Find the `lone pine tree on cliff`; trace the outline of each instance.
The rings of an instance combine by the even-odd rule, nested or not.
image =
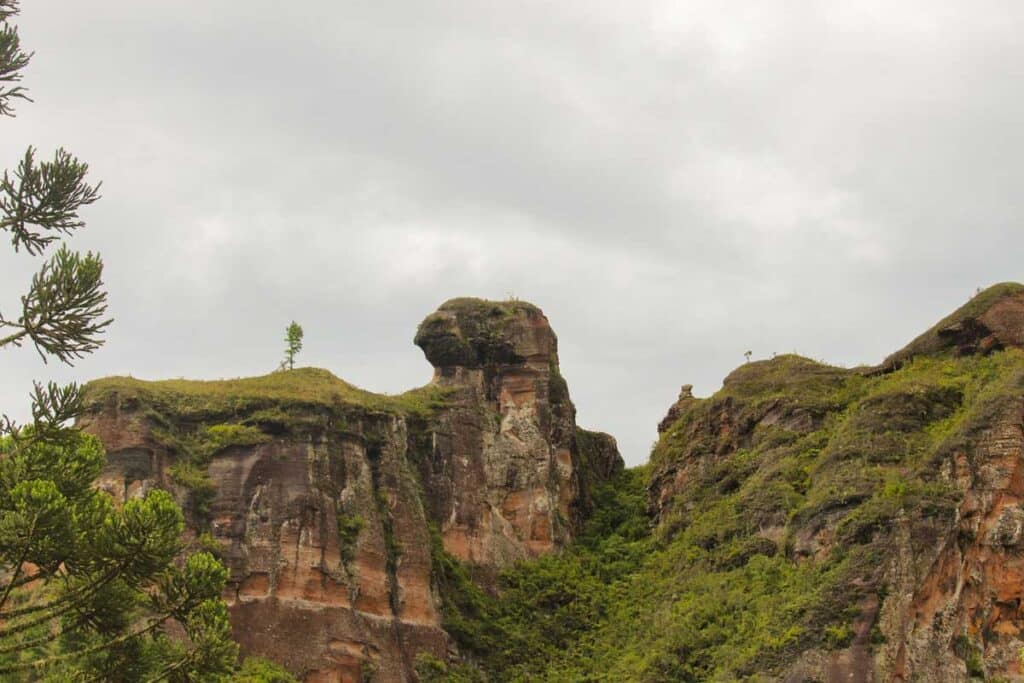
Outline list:
[[[302,350],[303,329],[293,320],[286,329],[286,345],[285,358],[281,365],[282,369],[286,368],[290,370],[293,369],[295,356]]]
[[[174,561],[181,551],[182,513],[168,492],[158,490],[118,506],[108,494],[93,487],[106,458],[99,440],[67,425],[82,410],[83,400],[78,385],[35,384],[31,397],[31,423],[20,427],[5,415],[0,421],[0,679],[7,681],[220,681],[233,670],[237,654],[221,595],[227,570],[208,553],[193,554],[178,566]],[[45,362],[51,357],[68,364],[100,347],[108,324],[102,260],[95,253],[78,254],[61,244],[32,279],[17,315],[0,314],[0,349],[31,344]],[[87,165],[60,148],[49,161],[38,161],[31,146],[13,172],[4,172],[0,184],[0,231],[10,235],[14,252],[37,258],[84,226],[78,211],[99,198],[99,186],[86,182]],[[30,100],[19,81],[32,56],[21,48],[18,32],[10,20],[18,14],[17,0],[0,0],[0,116],[14,116],[14,103]],[[173,622],[186,639],[168,639],[165,629]]]

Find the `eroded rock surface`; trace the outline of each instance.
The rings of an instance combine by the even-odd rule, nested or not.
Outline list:
[[[790,355],[743,365],[726,379],[722,390],[710,398],[696,399],[686,386],[662,423],[648,492],[651,512],[667,539],[688,533],[718,564],[734,568],[733,555],[718,559],[719,548],[742,547],[739,564],[752,554],[784,555],[793,567],[814,568],[815,607],[794,617],[795,638],[742,673],[758,672],[758,680],[962,683],[972,680],[1024,681],[1021,660],[1024,643],[1024,421],[1024,286],[1000,285],[986,291],[874,369],[842,369]],[[706,530],[690,526],[710,507],[737,514]]]
[[[437,533],[449,553],[474,565],[485,579],[515,560],[555,551],[571,539],[588,509],[588,486],[621,469],[622,461],[610,436],[576,430],[574,409],[558,369],[557,340],[541,310],[529,304],[462,299],[449,302],[422,323],[416,341],[436,368],[432,385],[395,398],[364,393],[323,371],[303,369],[247,380],[216,382],[145,382],[115,377],[89,386],[90,408],[79,424],[102,439],[108,450],[108,466],[99,484],[122,500],[158,486],[172,491],[187,512],[189,547],[213,549],[231,570],[228,596],[234,631],[244,653],[271,657],[308,682],[415,681],[415,661],[423,653],[447,660],[456,648],[444,629],[440,598],[432,572],[432,535]]]
[[[423,481],[432,494],[428,503],[432,517],[440,522],[445,548],[458,558],[487,567],[504,567],[516,560],[549,552],[566,543],[579,523],[583,497],[580,490],[579,461],[575,436],[575,411],[558,368],[557,339],[541,310],[522,302],[500,303],[458,298],[445,304],[421,324],[415,340],[435,367],[434,384],[454,390],[450,407],[440,414],[434,434],[433,457],[423,466]]]
[[[887,571],[897,591],[883,608],[880,624],[889,638],[879,653],[880,668],[894,680],[966,681],[970,675],[1021,678],[1024,618],[1020,603],[1024,597],[1024,556],[1021,552],[1021,531],[1024,491],[1024,397],[1005,400],[979,427],[976,441],[969,447],[952,450],[941,464],[943,477],[963,493],[951,524],[938,527],[931,548],[913,543],[913,525],[904,519],[896,535],[896,551]]]
[[[902,349],[888,357],[875,371],[887,372],[897,369],[914,357],[950,351],[958,355],[983,354],[1006,348],[1024,348],[1024,285],[1016,283],[1003,283],[984,290],[966,304],[915,339]]]
[[[190,546],[213,549],[231,570],[228,599],[236,638],[245,652],[271,657],[308,681],[325,682],[376,680],[406,681],[416,652],[445,658],[449,644],[432,590],[429,529],[408,452],[410,441],[405,421],[401,416],[308,408],[296,415],[304,421],[258,444],[230,446],[212,455],[205,470],[207,480],[198,483],[179,475],[174,466],[189,456],[161,430],[171,428],[182,441],[190,435],[188,423],[174,424],[174,413],[159,411],[159,426],[145,397],[126,398],[114,393],[81,422],[83,427],[101,437],[110,451],[108,467],[99,485],[119,497],[138,495],[153,485],[173,490],[188,514]],[[248,410],[236,417],[258,420]]]

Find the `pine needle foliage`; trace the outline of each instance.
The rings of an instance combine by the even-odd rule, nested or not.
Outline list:
[[[119,503],[94,485],[104,466],[105,453],[99,440],[68,425],[84,407],[79,386],[35,383],[31,396],[31,423],[20,426],[7,416],[0,418],[0,679],[7,681],[227,681],[234,670],[238,649],[231,637],[226,605],[220,597],[228,571],[208,552],[180,558],[183,514],[169,493],[160,489]],[[77,254],[61,244],[33,278],[17,315],[0,315],[0,350],[30,342],[44,361],[52,357],[67,365],[100,347],[108,324],[102,260],[95,253]],[[84,226],[78,211],[99,199],[99,185],[87,183],[88,166],[60,148],[50,161],[37,162],[35,148],[29,148],[14,171],[0,177],[0,232],[9,233],[14,252],[37,257]],[[19,13],[15,0],[0,0],[0,116],[14,116],[13,102],[30,100],[20,80],[32,56],[22,50],[17,29],[10,21]]]

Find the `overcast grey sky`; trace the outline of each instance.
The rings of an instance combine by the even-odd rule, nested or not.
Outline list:
[[[306,330],[302,364],[321,366],[369,390],[396,392],[427,382],[431,369],[411,340],[418,322],[450,296],[518,297],[541,305],[559,336],[562,364],[582,425],[614,433],[631,465],[645,461],[659,421],[684,382],[709,395],[750,348],[755,358],[791,351],[841,364],[875,363],[967,299],[978,286],[1024,278],[1020,159],[1024,158],[1024,3],[870,0],[651,2],[441,2],[29,0],[18,22],[25,45],[37,53],[25,76],[36,103],[20,106],[18,119],[0,121],[0,165],[12,167],[28,143],[47,154],[62,144],[89,163],[105,197],[85,214],[89,224],[70,244],[104,254],[114,323],[104,348],[72,369],[43,365],[29,348],[0,355],[0,406],[17,415],[33,378],[87,379],[103,375],[212,378],[264,374],[279,362],[284,327],[294,317]],[[10,312],[39,262],[0,249],[0,310]]]

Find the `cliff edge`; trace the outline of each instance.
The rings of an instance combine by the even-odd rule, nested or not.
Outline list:
[[[660,426],[661,437],[653,453],[648,505],[663,539],[692,553],[673,589],[684,596],[698,577],[745,586],[749,602],[736,609],[762,624],[758,633],[745,634],[745,655],[719,656],[728,650],[721,643],[700,653],[707,677],[757,674],[776,681],[916,681],[1021,680],[1024,615],[1024,286],[1004,283],[984,291],[874,369],[844,369],[792,355],[745,364],[729,375],[716,395],[699,400],[685,390]]]
[[[623,466],[611,437],[578,430],[567,386],[558,371],[557,340],[541,310],[528,303],[458,299],[447,303],[422,323],[415,338],[436,371],[432,384],[395,397],[360,390],[323,370],[305,368],[241,380],[148,382],[127,378],[107,378],[87,385],[88,408],[79,425],[100,438],[108,449],[108,465],[99,484],[122,500],[157,486],[172,491],[187,512],[189,545],[215,551],[230,569],[229,595],[234,633],[244,652],[276,659],[307,682],[414,681],[417,658],[425,654],[444,660],[457,654],[445,627],[444,605],[435,574],[440,554],[466,562],[485,582],[514,561],[557,551],[574,536],[589,509],[588,488]]]

